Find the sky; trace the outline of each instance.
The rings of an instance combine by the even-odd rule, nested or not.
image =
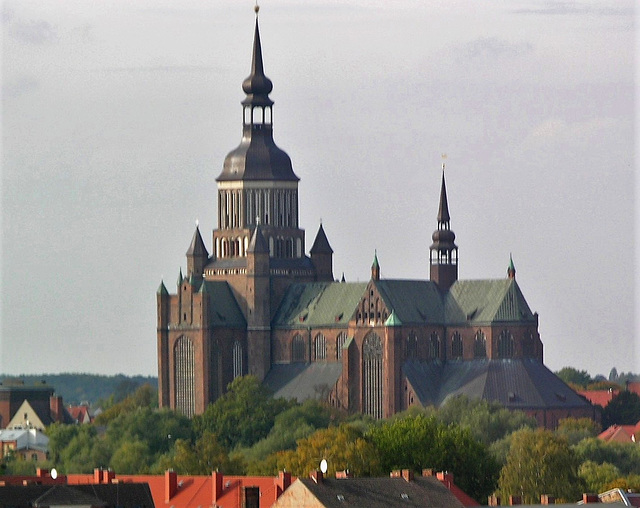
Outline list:
[[[538,313],[545,363],[552,371],[568,366],[607,376],[612,368],[640,373],[640,317],[634,290],[640,286],[635,168],[637,35],[633,0],[556,1],[552,0],[262,0],[259,14],[265,72],[274,84],[274,139],[290,156],[299,178],[300,221],[309,249],[321,222],[334,251],[334,277],[366,282],[376,250],[383,278],[429,279],[428,250],[436,218],[444,153],[451,224],[459,250],[460,279],[503,279],[512,254],[518,282],[532,310]],[[216,222],[216,183],[225,155],[241,142],[241,82],[249,74],[254,23],[253,0],[5,0],[2,5],[2,189],[0,374],[79,372],[157,375],[155,293],[162,280],[172,293],[197,221],[209,251]]]

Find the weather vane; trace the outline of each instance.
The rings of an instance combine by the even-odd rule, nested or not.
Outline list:
[[[257,17],[260,7],[258,3],[258,0],[256,0],[254,8],[254,10],[256,14]]]

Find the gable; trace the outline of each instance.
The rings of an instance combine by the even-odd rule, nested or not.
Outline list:
[[[227,282],[225,281],[203,281],[202,285],[198,291],[209,293],[209,314],[211,327],[219,327],[246,328],[246,321],[242,312]]]
[[[7,425],[6,428],[29,428],[44,429],[48,424],[53,423],[49,415],[43,415],[41,418],[26,399],[21,405]],[[47,423],[43,422],[44,419]]]
[[[382,298],[390,315],[393,310],[403,325],[420,324],[443,324],[444,316],[444,309],[442,297],[435,283],[431,281],[411,280],[395,280],[385,279],[372,282]]]

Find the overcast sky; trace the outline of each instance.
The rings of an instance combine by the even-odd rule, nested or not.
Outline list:
[[[611,370],[640,372],[639,322],[634,293],[637,282],[634,140],[635,44],[633,0],[554,1],[550,0],[263,0],[259,15],[266,75],[274,82],[274,141],[289,154],[300,181],[300,217],[309,249],[321,220],[334,251],[334,277],[367,281],[376,248],[383,278],[428,279],[428,249],[436,222],[442,153],[448,154],[446,174],[452,228],[457,235],[461,279],[503,278],[512,252],[519,284],[532,310],[538,312],[545,364],[554,371],[568,365],[606,376]],[[249,73],[254,17],[252,0],[19,0],[6,0],[2,12],[2,291],[0,373],[96,372],[157,375],[155,293],[162,279],[172,293],[197,220],[210,251],[212,229],[216,227],[216,184],[225,155],[240,143],[242,82]]]

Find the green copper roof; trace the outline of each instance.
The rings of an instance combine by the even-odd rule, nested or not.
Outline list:
[[[157,294],[168,295],[168,291],[162,280],[161,283],[157,291]]]
[[[379,264],[377,256],[377,251],[374,251],[374,259],[372,264],[372,268],[379,268]]]
[[[384,326],[391,327],[400,326],[403,324],[402,323],[395,313],[395,310],[392,310],[391,314],[387,319],[384,324],[386,325]]]
[[[180,287],[183,281],[184,280],[183,275],[181,268],[180,267],[179,275],[177,281],[177,286]]]
[[[534,316],[514,279],[500,279],[498,280],[479,280],[457,281],[450,289],[447,295],[445,305],[448,324],[472,322],[471,323],[485,323],[519,321],[536,321]]]
[[[375,286],[380,294],[387,308],[395,311],[397,318],[402,324],[425,323],[441,324],[444,319],[444,310],[442,297],[435,284],[431,281],[382,279],[374,282]]]
[[[200,289],[200,293],[207,293],[209,296],[209,312],[211,320],[211,326],[218,327],[246,328],[246,321],[239,307],[227,282],[223,281],[204,281]]]
[[[292,284],[286,293],[273,321],[274,326],[285,327],[298,327],[303,328],[329,326],[334,327],[347,325],[366,289],[367,283],[325,282],[302,284]]]

